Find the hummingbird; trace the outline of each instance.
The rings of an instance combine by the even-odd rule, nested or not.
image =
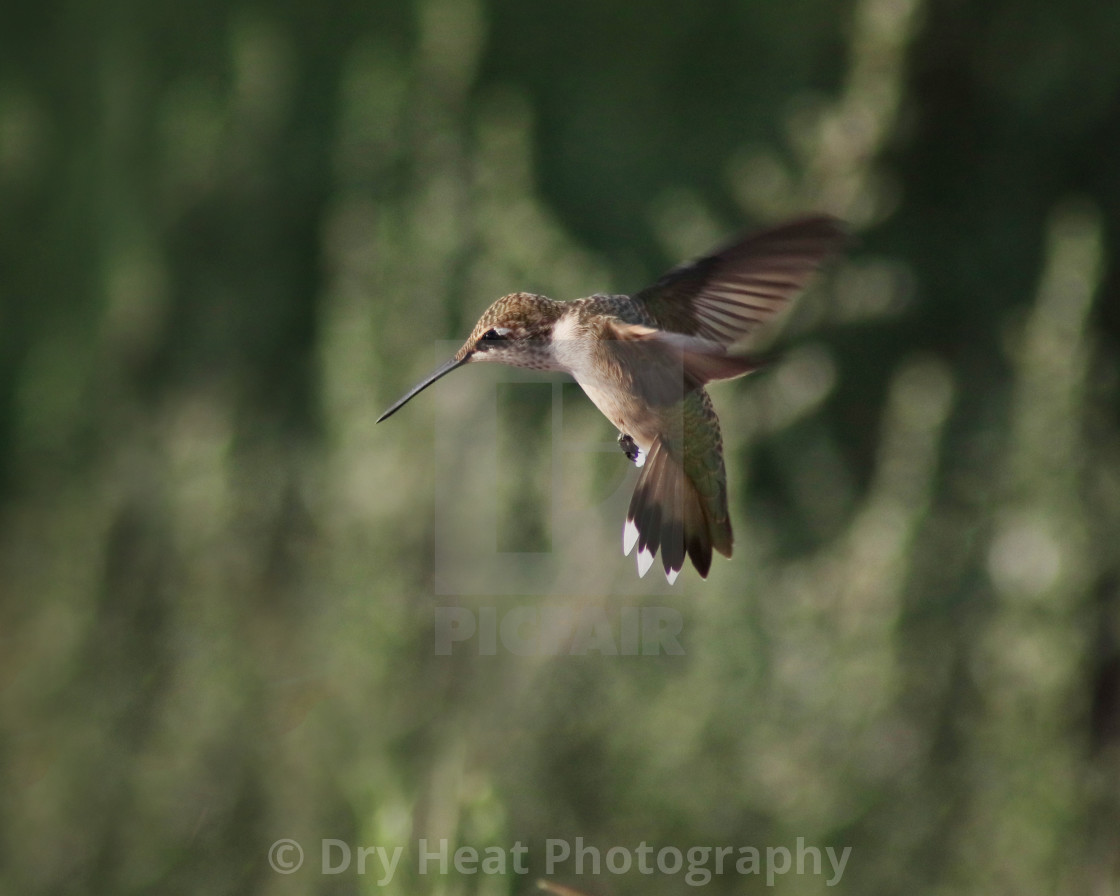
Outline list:
[[[709,574],[713,550],[730,558],[733,543],[720,425],[705,384],[746,375],[763,365],[749,350],[749,336],[796,298],[822,263],[841,249],[849,237],[841,221],[824,215],[804,218],[735,240],[710,254],[678,266],[635,295],[594,295],[567,302],[521,291],[501,297],[487,309],[457,353],[390,406],[376,422],[385,420],[438,379],[468,363],[495,362],[521,368],[568,372],[619,432],[618,443],[628,459],[642,468],[628,510],[623,533],[623,551],[628,556],[636,545],[638,572],[644,578],[659,551],[668,582],[676,581],[687,556],[702,578]]]

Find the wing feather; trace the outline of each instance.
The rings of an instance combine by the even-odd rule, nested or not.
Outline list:
[[[760,362],[748,356],[729,353],[726,344],[710,339],[660,330],[638,324],[629,324],[613,321],[606,325],[604,349],[612,354],[614,362],[627,371],[630,388],[648,403],[659,406],[671,405],[681,401],[686,394],[713,381],[731,379],[758,369]]]
[[[633,297],[643,303],[660,328],[729,345],[741,341],[788,304],[807,284],[814,271],[828,258],[838,252],[849,239],[840,222],[828,215],[802,219],[738,240],[709,255],[671,270],[657,282]]]

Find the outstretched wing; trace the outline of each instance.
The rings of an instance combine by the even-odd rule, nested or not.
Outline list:
[[[606,324],[599,349],[608,355],[611,364],[625,371],[627,388],[651,405],[662,406],[677,404],[691,391],[714,381],[734,378],[756,370],[761,364],[748,356],[731,354],[725,345],[705,338],[666,331],[642,325],[611,321]]]
[[[849,239],[839,220],[826,216],[817,216],[796,221],[740,239],[709,255],[673,269],[654,284],[635,295],[634,299],[643,303],[659,328],[726,345],[737,343],[780,310],[805,287],[812,274],[826,259],[839,251]]]

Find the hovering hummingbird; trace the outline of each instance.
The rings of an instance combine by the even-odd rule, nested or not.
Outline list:
[[[628,511],[622,541],[626,556],[637,544],[639,574],[645,576],[659,549],[669,583],[674,582],[688,556],[702,578],[709,573],[713,548],[730,558],[732,539],[720,427],[705,384],[745,375],[762,365],[749,354],[743,341],[803,290],[813,272],[848,239],[838,220],[817,215],[736,240],[709,255],[675,268],[636,295],[598,295],[566,302],[521,292],[503,296],[487,309],[458,353],[399,399],[377,421],[385,420],[421,391],[457,367],[476,362],[497,362],[516,367],[569,372],[596,406],[619,430],[618,442],[628,458],[642,468]]]

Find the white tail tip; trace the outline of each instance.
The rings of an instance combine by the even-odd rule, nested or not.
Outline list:
[[[633,520],[627,519],[624,526],[623,543],[624,555],[628,556],[631,552],[638,539],[638,530]]]

